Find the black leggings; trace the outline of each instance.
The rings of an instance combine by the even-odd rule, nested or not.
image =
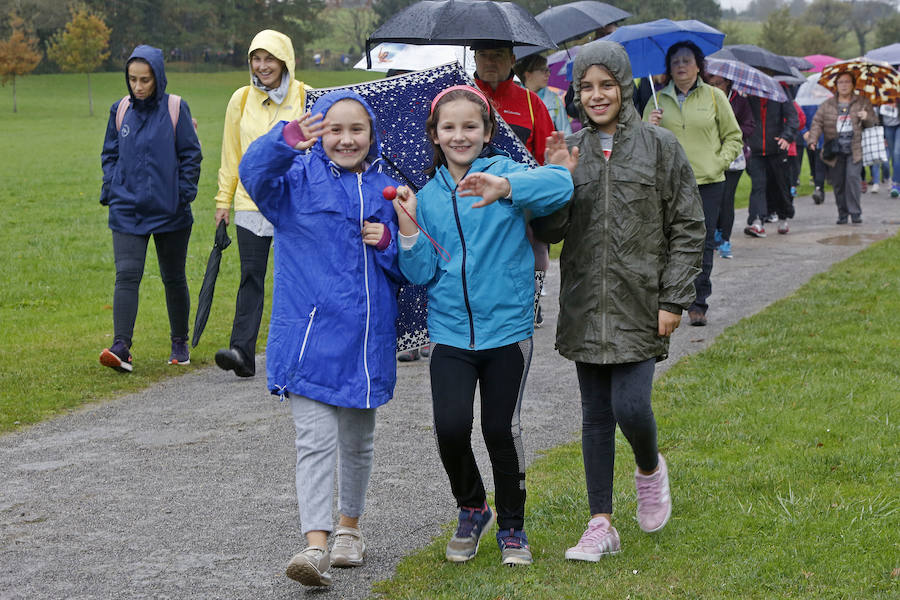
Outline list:
[[[532,354],[532,338],[489,350],[466,350],[441,344],[433,346],[430,363],[435,431],[440,456],[450,481],[452,491],[459,507],[481,507],[487,497],[471,444],[475,387],[479,385],[481,393],[481,428],[491,461],[495,486],[495,502],[500,529],[522,529],[524,524],[525,500],[525,460],[521,436],[520,412],[523,393]]]
[[[652,358],[638,363],[610,364],[603,365],[575,362],[582,400],[582,446],[589,505],[591,514],[612,514],[613,470],[615,454],[615,429],[618,424],[632,448],[637,466],[645,472],[652,471],[658,465],[657,429],[651,405],[651,391],[656,359]]]
[[[138,308],[139,286],[143,275],[147,249],[151,234],[136,235],[113,231],[113,245],[116,273],[113,307],[114,329],[114,339],[124,341],[130,348]],[[170,336],[187,339],[189,323],[190,301],[185,269],[187,251],[192,227],[176,231],[153,234],[161,277],[164,287],[170,327]]]

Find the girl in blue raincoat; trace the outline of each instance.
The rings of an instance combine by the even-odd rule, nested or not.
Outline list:
[[[274,226],[274,295],[266,358],[269,390],[290,400],[295,423],[297,456],[296,477],[301,526],[309,546],[291,559],[286,575],[308,586],[330,586],[329,566],[349,567],[363,565],[366,549],[359,525],[372,464],[376,408],[391,399],[396,379],[396,346],[397,290],[402,279],[397,262],[397,222],[392,205],[381,196],[385,187],[398,184],[382,171],[381,150],[373,111],[362,97],[346,89],[325,94],[301,120],[280,124],[251,144],[239,165],[240,180],[263,214]],[[332,494],[335,462],[339,462],[339,520],[330,552],[326,538],[333,529]]]

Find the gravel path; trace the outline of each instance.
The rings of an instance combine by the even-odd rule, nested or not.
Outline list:
[[[264,375],[245,381],[210,368],[167,381],[140,393],[93,405],[30,428],[0,437],[0,599],[177,598],[296,598],[321,592],[307,591],[282,575],[287,559],[304,545],[298,524],[293,477],[293,430],[289,407],[266,393]],[[456,513],[432,436],[427,361],[400,365],[395,399],[379,410],[375,463],[363,526],[369,542],[369,561],[361,569],[337,571],[327,598],[366,598],[373,582],[390,577],[401,557],[426,544]],[[673,339],[671,359],[658,365],[658,375],[679,357],[706,348],[725,327],[789,294],[815,274],[875,241],[896,233],[900,224],[900,201],[883,193],[863,198],[865,225],[837,227],[832,196],[824,206],[814,206],[809,198],[797,199],[797,217],[788,236],[777,235],[773,226],[766,240],[747,239],[741,232],[745,211],[739,211],[733,242],[734,260],[715,259],[709,327],[680,327]],[[545,327],[536,331],[534,355],[523,412],[526,447],[531,461],[537,452],[578,438],[580,411],[574,367],[553,350],[559,265],[554,264],[548,279],[549,295],[544,299]],[[479,433],[479,463],[487,464]],[[97,367],[97,377],[116,376]]]

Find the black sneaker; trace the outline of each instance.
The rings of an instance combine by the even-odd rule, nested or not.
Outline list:
[[[101,365],[112,368],[120,372],[129,373],[133,371],[133,365],[132,358],[129,347],[121,340],[115,340],[113,345],[109,348],[104,349],[101,353],[99,359]]]
[[[217,351],[215,355],[215,362],[222,370],[233,370],[238,377],[251,377],[255,375],[255,363],[252,369],[244,360],[240,351],[235,348],[228,348]]]
[[[173,365],[185,365],[190,364],[190,359],[187,338],[173,337],[172,340],[171,354],[168,360],[168,364]]]
[[[816,187],[812,195],[812,199],[816,205],[820,205],[824,203],[825,198],[823,189],[820,187]]]

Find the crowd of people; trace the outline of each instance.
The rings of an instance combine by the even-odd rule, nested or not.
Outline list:
[[[368,548],[360,525],[372,466],[377,408],[392,399],[396,382],[397,294],[401,283],[419,284],[427,289],[431,393],[437,446],[458,512],[457,529],[445,548],[448,562],[469,562],[495,521],[502,563],[525,566],[534,560],[526,530],[526,481],[521,422],[534,328],[541,325],[540,297],[550,244],[565,241],[560,258],[560,307],[555,347],[573,363],[581,394],[583,454],[589,512],[586,529],[564,557],[589,562],[620,551],[622,543],[612,518],[615,429],[620,427],[634,454],[638,525],[648,534],[664,528],[672,512],[667,462],[659,451],[651,395],[655,363],[667,357],[670,337],[687,311],[690,325],[706,325],[714,255],[729,259],[736,185],[745,169],[752,180],[746,235],[765,238],[765,222],[777,222],[780,234],[788,234],[798,171],[789,149],[800,141],[826,168],[836,196],[839,225],[862,220],[861,130],[880,116],[855,92],[852,74],[840,75],[835,95],[819,107],[802,137],[798,106],[737,94],[728,80],[704,73],[705,55],[690,41],[671,45],[653,102],[632,76],[628,55],[617,43],[598,40],[584,45],[573,63],[570,110],[577,115],[576,128],[570,125],[564,91],[547,87],[547,59],[533,55],[517,63],[509,42],[477,44],[475,86],[457,85],[435,94],[424,128],[434,150],[427,185],[416,191],[397,182],[382,169],[380,126],[370,102],[348,89],[327,92],[305,111],[307,86],[295,78],[292,40],[270,29],[255,36],[247,51],[250,84],[235,91],[227,103],[214,219],[236,227],[241,271],[230,343],[215,354],[217,366],[240,377],[253,377],[268,258],[274,241],[275,280],[266,356],[268,390],[290,403],[296,431],[296,488],[300,525],[308,546],[290,559],[285,574],[307,586],[331,585],[332,568],[364,565]],[[199,140],[186,101],[168,93],[161,50],[139,45],[125,64],[127,96],[112,105],[102,153],[102,203],[108,205],[115,264],[114,343],[100,353],[100,364],[126,373],[134,370],[131,349],[140,280],[150,236],[154,238],[169,313],[172,365],[188,364],[188,289],[185,266],[201,159]],[[497,491],[491,508],[471,444],[476,385],[480,388],[482,427]],[[502,116],[541,167],[531,168],[514,161],[491,144]],[[896,108],[880,113],[888,132],[897,194],[898,120]],[[331,512],[337,471],[337,524]],[[812,169],[821,193],[819,162]]]

